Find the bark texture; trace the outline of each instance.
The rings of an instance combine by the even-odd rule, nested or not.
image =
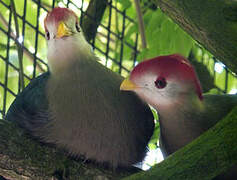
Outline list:
[[[234,72],[237,73],[237,1],[233,0],[229,1],[230,0],[153,0],[167,15],[177,23],[189,34],[207,49],[215,56]]]
[[[144,172],[138,173],[128,177],[124,178],[124,180],[155,180],[159,179],[166,180],[170,179],[181,180],[187,179],[198,180],[209,180],[224,172],[225,172],[237,164],[237,106],[228,115],[214,126],[191,143],[176,152],[167,158],[167,159],[151,168],[151,170]]]

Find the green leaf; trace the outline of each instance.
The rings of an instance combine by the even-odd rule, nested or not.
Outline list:
[[[2,0],[4,4],[5,3],[6,5],[10,5],[10,0]]]
[[[146,50],[142,50],[142,51],[138,58],[139,61],[150,58],[160,55],[164,55],[178,53],[183,55],[187,57],[190,51],[194,44],[194,42],[192,38],[179,27],[179,26],[172,22],[170,18],[169,18],[165,15],[159,10],[155,11],[149,10],[148,9],[144,15],[144,21],[146,29],[146,36],[148,47]]]
[[[122,8],[121,10],[124,10],[130,8],[132,4],[130,1],[131,0],[117,0],[118,3],[121,4]]]

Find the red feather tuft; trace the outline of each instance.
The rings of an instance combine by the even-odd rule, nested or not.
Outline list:
[[[175,80],[186,81],[193,83],[197,94],[200,99],[203,99],[201,86],[198,78],[194,69],[188,60],[182,56],[178,54],[172,54],[174,55],[162,56],[157,57],[144,61],[136,66],[133,70],[130,77],[131,80],[135,79],[140,76],[141,76],[149,70],[149,73],[153,73],[163,77],[167,79],[168,80],[177,79]]]
[[[63,8],[57,7],[52,10],[52,11],[48,13],[44,21],[44,25],[46,33],[48,31],[47,29],[46,22],[53,22],[58,23],[58,22],[67,20],[70,16],[74,16],[78,22],[78,18],[76,14],[71,10],[67,8]]]

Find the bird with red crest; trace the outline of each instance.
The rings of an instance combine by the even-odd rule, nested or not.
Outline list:
[[[121,166],[130,166],[135,163],[142,161],[147,151],[147,145],[153,133],[154,125],[154,121],[153,116],[148,106],[132,92],[121,92],[119,88],[123,78],[119,75],[113,72],[98,62],[98,59],[92,51],[90,44],[84,38],[83,33],[79,25],[77,17],[74,12],[66,8],[54,8],[47,16],[44,22],[45,30],[45,35],[48,46],[48,56],[49,72],[43,74],[35,79],[16,97],[7,114],[7,119],[15,122],[21,127],[25,129],[33,136],[46,143],[50,143],[56,145],[56,147],[65,149],[69,154],[75,157],[82,157],[93,160],[100,163],[105,163],[114,168]]]
[[[160,56],[143,62],[137,65],[132,71],[129,78],[123,81],[120,87],[121,90],[126,91],[133,91],[146,102],[154,107],[157,111],[159,115],[160,131],[160,138],[159,142],[162,153],[166,157],[189,143],[213,126],[220,120],[226,116],[237,104],[237,95],[220,95],[202,94],[201,86],[194,69],[187,59],[180,55],[174,54],[175,55]],[[224,179],[236,179],[237,175],[236,167],[232,167],[234,168],[226,174],[217,178]]]

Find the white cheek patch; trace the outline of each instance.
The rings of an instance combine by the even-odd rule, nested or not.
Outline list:
[[[142,99],[152,106],[155,107],[159,105],[163,105],[167,106],[171,105],[178,96],[179,92],[182,88],[183,87],[178,87],[177,84],[167,81],[167,86],[163,88],[160,89],[155,86],[155,82],[158,76],[152,73],[148,73],[143,75],[142,78],[138,78],[136,84],[141,85],[142,85],[142,88],[137,89],[136,92]]]
[[[156,80],[156,75],[154,73],[150,72],[148,73],[143,74],[138,78],[134,79],[134,83],[138,85],[142,85],[142,86],[146,87],[146,86],[151,88],[154,84],[154,83]]]

